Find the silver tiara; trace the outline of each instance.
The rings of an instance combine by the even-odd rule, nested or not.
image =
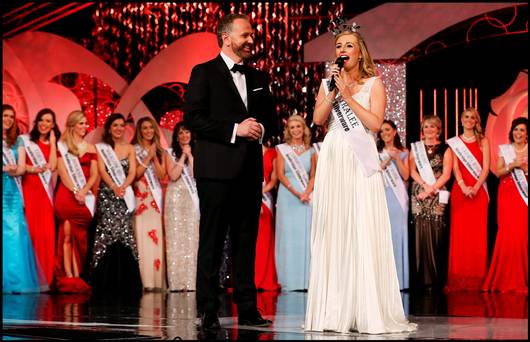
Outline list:
[[[353,32],[358,32],[360,28],[360,27],[357,23],[353,22],[352,24],[347,24],[345,20],[342,18],[337,16],[336,18],[331,20],[333,27],[331,31],[332,32],[334,36],[336,36],[341,33],[346,31]]]

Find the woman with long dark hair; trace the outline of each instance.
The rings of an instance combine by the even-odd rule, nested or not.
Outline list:
[[[92,264],[92,284],[94,292],[98,296],[102,294],[115,296],[128,295],[136,296],[141,294],[142,286],[138,263],[138,252],[132,224],[132,218],[135,207],[135,200],[131,185],[136,177],[136,157],[134,147],[125,141],[124,137],[125,129],[125,119],[123,115],[118,113],[113,113],[106,120],[102,137],[102,143],[95,144],[98,151],[98,169],[102,179],[97,197],[96,228]]]
[[[168,287],[170,291],[196,291],[196,280],[197,258],[199,235],[199,205],[193,172],[193,145],[192,132],[181,122],[174,127],[171,147],[166,156],[166,167],[170,181],[166,191],[164,218],[166,233],[166,250],[168,281]]]
[[[493,255],[482,289],[484,291],[507,293],[516,293],[524,295],[528,295],[528,119],[524,117],[513,119],[509,134],[509,144],[499,145],[499,157],[497,161],[497,172],[500,178],[498,193],[497,219],[498,223],[498,228]]]
[[[393,121],[388,120],[384,120],[378,135],[377,145],[383,173],[383,178],[385,186],[385,195],[388,208],[391,227],[394,256],[400,288],[402,290],[409,288],[409,265],[408,242],[408,219],[409,199],[407,190],[410,173],[408,162],[409,151],[402,145],[400,137],[397,131],[397,127]]]
[[[27,157],[24,176],[22,178],[22,183],[25,200],[25,213],[35,252],[47,281],[48,285],[52,284],[55,259],[55,220],[54,216],[52,175],[57,166],[57,147],[56,142],[60,137],[60,132],[57,126],[55,113],[48,107],[38,112],[29,135],[22,136]]]

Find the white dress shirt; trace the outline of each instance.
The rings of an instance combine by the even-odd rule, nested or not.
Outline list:
[[[248,104],[246,83],[246,79],[245,75],[238,72],[234,72],[230,71],[230,75],[231,74],[235,85],[246,108],[248,111]],[[236,63],[222,51],[219,53],[226,64],[229,70],[231,70]],[[237,136],[237,131],[238,123],[235,122],[232,136],[230,142],[234,144]],[[262,130],[262,134],[259,140],[259,142],[261,145],[264,134],[264,127],[260,124]],[[243,65],[243,63],[241,62],[237,64]]]

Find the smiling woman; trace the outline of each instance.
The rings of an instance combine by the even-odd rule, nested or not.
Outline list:
[[[310,143],[310,131],[305,122],[304,118],[299,115],[293,115],[288,118],[284,131],[284,143],[277,146],[278,153],[277,162],[277,175],[280,183],[278,191],[276,219],[276,232],[275,255],[277,262],[278,281],[283,291],[302,290],[307,290],[309,279],[310,241],[311,216],[312,212],[311,202],[316,166],[316,154]]]
[[[159,128],[155,120],[149,117],[143,117],[137,122],[135,136],[131,142],[134,146],[136,155],[136,177],[134,185],[136,204],[136,211],[134,217],[134,227],[139,256],[140,273],[142,278],[143,287],[147,289],[164,289],[166,276],[165,270],[164,245],[165,238],[162,226],[162,214],[163,206],[161,181],[166,177],[166,157],[160,143],[160,133]]]
[[[87,258],[88,247],[88,230],[94,211],[94,196],[90,190],[98,177],[96,150],[94,145],[87,143],[84,139],[86,132],[87,119],[82,111],[73,111],[68,115],[64,132],[58,144],[59,149],[57,168],[60,179],[54,200],[55,215],[59,226],[54,271],[54,286],[60,292],[87,292],[91,289],[80,277],[86,275],[85,262]]]
[[[2,267],[2,286],[4,294],[13,293],[40,292],[47,289],[46,280],[42,276],[38,261],[35,257],[24,214],[24,201],[19,176],[23,174],[26,156],[22,139],[16,135],[18,131],[15,111],[12,106],[6,104],[2,106],[3,124],[3,162],[2,185],[2,250],[3,254]]]
[[[57,168],[57,149],[56,142],[61,133],[57,127],[55,113],[50,109],[42,109],[37,115],[33,127],[28,136],[23,136],[25,148],[27,155],[25,168],[26,172],[23,178],[22,184],[25,197],[25,212],[35,252],[47,281],[48,285],[52,284],[55,255],[55,225],[53,201],[52,174]]]
[[[313,120],[318,125],[328,124],[328,132],[322,144],[316,173],[311,231],[311,261],[305,329],[311,331],[335,331],[345,333],[355,330],[359,332],[376,334],[415,330],[417,326],[408,323],[405,317],[399,290],[399,284],[392,249],[391,230],[374,133],[378,131],[383,121],[386,101],[385,88],[381,79],[376,76],[374,64],[356,24],[347,25],[342,21],[335,22],[335,57],[348,56],[342,68],[332,65],[330,79],[323,79],[317,96]],[[332,79],[336,84],[336,89],[330,89]]]
[[[98,152],[98,169],[102,179],[97,197],[96,228],[92,264],[92,285],[96,296],[113,294],[113,296],[128,295],[136,296],[142,293],[142,285],[138,263],[138,253],[136,241],[132,225],[132,218],[135,207],[135,200],[131,185],[136,177],[136,157],[134,147],[124,140],[125,120],[123,114],[115,113],[109,116],[105,124],[102,138],[103,142],[96,145]]]

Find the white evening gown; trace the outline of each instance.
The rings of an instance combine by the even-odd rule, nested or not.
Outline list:
[[[309,331],[333,331],[345,333],[352,331],[373,334],[413,331],[418,326],[408,322],[404,315],[395,263],[391,238],[391,227],[388,214],[383,180],[381,171],[366,178],[341,127],[330,115],[329,129],[322,146],[318,161],[313,199],[313,208],[311,232],[311,259],[305,329]],[[370,109],[370,93],[375,77],[367,79],[361,90],[353,96],[364,107]],[[378,153],[373,135],[369,134],[374,155]]]

